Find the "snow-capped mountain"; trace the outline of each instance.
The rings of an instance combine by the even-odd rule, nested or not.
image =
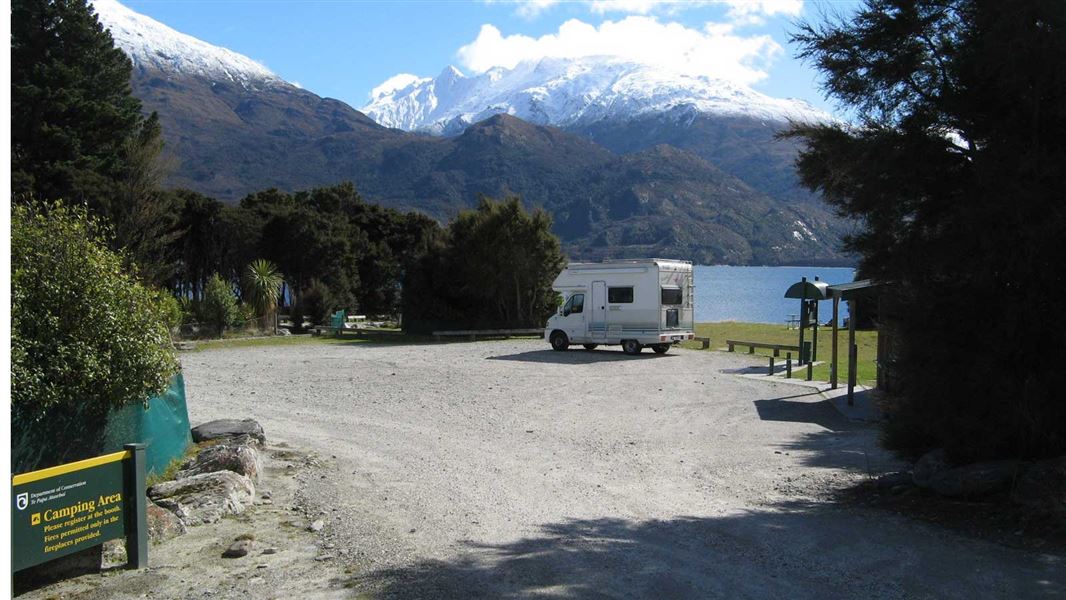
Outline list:
[[[826,121],[829,115],[800,100],[772,98],[748,87],[713,78],[673,73],[651,66],[604,57],[571,59],[548,58],[520,63],[512,69],[497,67],[478,75],[467,76],[451,65],[435,78],[419,78],[406,75],[396,76],[374,90],[370,103],[361,110],[380,124],[390,127],[449,135],[459,133],[467,126],[497,113],[506,113],[531,122],[569,128],[583,127],[599,121],[631,119],[651,114],[678,113],[678,108],[687,108],[705,115],[746,118],[779,123],[790,121]]]
[[[130,86],[145,110],[159,113],[168,152],[178,160],[167,184],[231,202],[270,187],[292,192],[351,180],[367,199],[385,206],[417,210],[443,221],[474,205],[481,193],[498,198],[518,193],[529,206],[541,206],[553,214],[555,230],[571,257],[592,259],[639,255],[675,255],[706,263],[765,263],[839,261],[840,222],[819,205],[795,201],[794,149],[773,136],[784,124],[770,119],[806,108],[723,85],[690,84],[634,65],[589,60],[567,63],[553,60],[469,78],[452,68],[430,81],[411,76],[392,78],[374,94],[382,106],[395,99],[393,125],[448,122],[458,135],[438,138],[384,127],[346,104],[289,84],[252,59],[181,33],[110,0],[94,0],[99,19],[134,63]],[[700,112],[718,106],[723,114],[743,104],[742,119],[724,118]],[[605,119],[614,114],[638,115],[629,120]],[[799,239],[796,228],[807,227],[813,234]],[[565,121],[563,129],[538,125]]]
[[[170,74],[179,74],[233,82],[246,86],[286,83],[264,66],[248,57],[228,49],[213,45],[173,29],[147,16],[137,13],[114,0],[93,0],[92,4],[102,25],[110,31],[117,47],[125,51],[138,69],[153,69]]]

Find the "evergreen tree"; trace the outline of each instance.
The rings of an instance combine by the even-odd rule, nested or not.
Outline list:
[[[170,164],[162,158],[162,131],[156,114],[143,118],[140,101],[130,94],[131,62],[100,24],[86,0],[14,0],[12,10],[12,190],[17,201],[33,198],[81,203],[112,224],[111,244],[137,265],[140,279],[158,285],[166,282],[177,269],[171,246],[177,237],[175,208],[160,190]]]
[[[481,196],[477,210],[463,212],[449,225],[444,239],[437,248],[429,250],[407,278],[404,293],[404,327],[412,331],[426,331],[445,327],[471,328],[541,327],[555,308],[555,294],[550,285],[566,263],[558,239],[551,231],[551,217],[542,210],[526,212],[516,196],[500,202]]]
[[[12,191],[16,198],[64,199],[69,202],[85,202],[98,211],[114,191],[116,183],[123,179],[127,166],[124,148],[128,141],[136,136],[143,120],[140,102],[132,96],[130,86],[131,62],[121,50],[115,48],[110,34],[103,29],[86,0],[14,0],[11,7],[12,147]]]
[[[1066,228],[1062,202],[1066,195],[1066,3],[1050,0],[987,2],[975,0],[868,0],[853,20],[803,25],[794,40],[825,75],[826,91],[862,117],[857,125],[798,126],[793,133],[809,142],[798,163],[802,180],[845,215],[856,217],[864,226],[847,244],[862,256],[861,271],[890,285],[882,291],[881,327],[895,340],[895,350],[884,360],[899,386],[892,400],[886,441],[906,454],[917,454],[932,447],[944,447],[959,461],[1001,456],[1052,456],[1066,452],[1066,401],[1058,389],[1055,369],[1066,360],[1066,325],[1059,310],[1066,287],[1063,266],[1056,260]]]

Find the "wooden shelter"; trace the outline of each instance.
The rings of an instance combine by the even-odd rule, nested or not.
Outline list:
[[[832,320],[833,324],[832,353],[832,361],[830,369],[830,383],[832,389],[836,389],[838,385],[838,326],[839,304],[841,300],[849,301],[848,338],[848,405],[854,405],[854,389],[856,385],[857,367],[857,346],[855,342],[855,335],[858,311],[856,300],[861,296],[868,295],[880,285],[872,280],[867,279],[846,283],[833,285],[826,287],[826,293],[832,300]]]
[[[827,284],[820,281],[816,276],[813,282],[804,277],[787,289],[784,298],[801,300],[799,323],[799,364],[817,361],[818,306],[818,302],[829,298]],[[805,332],[808,328],[812,329],[812,336],[810,348],[805,343]],[[836,311],[834,307],[834,323],[836,320]]]

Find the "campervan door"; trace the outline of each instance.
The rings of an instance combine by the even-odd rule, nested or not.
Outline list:
[[[591,300],[588,321],[588,335],[591,340],[596,341],[602,341],[605,339],[607,330],[607,309],[606,311],[607,289],[606,282],[602,279],[591,281],[590,290],[590,294]]]

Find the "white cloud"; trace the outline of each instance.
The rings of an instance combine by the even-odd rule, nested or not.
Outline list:
[[[401,73],[391,77],[370,91],[370,96],[372,100],[397,90],[402,89],[414,83],[421,81],[423,79],[413,74]]]
[[[522,17],[533,18],[537,16],[544,11],[559,3],[560,0],[525,0],[520,3],[516,12]]]
[[[589,7],[592,12],[602,14],[610,12],[619,12],[631,14],[639,14],[644,15],[664,6],[673,5],[682,5],[688,7],[693,7],[708,4],[708,2],[690,2],[680,3],[675,0],[593,0],[589,3]]]
[[[496,66],[512,68],[520,62],[548,57],[573,58],[592,56],[610,56],[624,60],[646,64],[684,74],[710,76],[749,85],[765,78],[767,64],[783,50],[769,35],[738,36],[730,25],[708,22],[702,29],[692,28],[676,23],[664,23],[653,17],[630,16],[618,21],[605,21],[596,27],[573,18],[562,24],[557,32],[536,38],[519,34],[504,36],[498,28],[490,24],[483,25],[476,39],[460,48],[457,54],[461,64],[472,71],[482,72]]]
[[[646,15],[656,12],[675,13],[682,10],[718,5],[728,9],[728,18],[739,24],[761,24],[764,17],[777,15],[798,16],[802,11],[804,0],[585,0],[590,11],[597,14],[616,13]],[[561,0],[520,0],[517,13],[526,17],[535,17]]]
[[[764,23],[764,17],[781,15],[785,16],[796,17],[800,15],[803,9],[804,0],[724,0],[724,4],[729,7],[728,16],[732,21],[738,24],[760,24]]]

